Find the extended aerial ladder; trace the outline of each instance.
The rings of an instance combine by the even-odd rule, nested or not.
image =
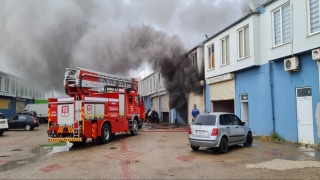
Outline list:
[[[137,79],[133,78],[125,78],[117,76],[99,72],[79,67],[75,69],[67,68],[65,73],[64,82],[65,89],[67,94],[72,97],[77,96],[82,97],[82,95],[89,96],[93,96],[94,94],[105,93],[111,90],[116,90],[120,88],[123,89],[132,90],[138,93],[138,83]]]

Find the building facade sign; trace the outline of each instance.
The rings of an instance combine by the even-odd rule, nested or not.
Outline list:
[[[229,73],[225,74],[217,76],[210,78],[207,79],[207,84],[211,84],[220,82],[234,79],[234,73]]]

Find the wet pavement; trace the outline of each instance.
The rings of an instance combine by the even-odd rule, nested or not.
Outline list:
[[[164,124],[146,124],[136,137],[128,134],[118,134],[109,144],[97,145],[89,140],[84,146],[73,146],[72,142],[61,146],[43,146],[49,144],[62,145],[48,142],[45,125],[33,131],[25,131],[21,130],[5,132],[4,136],[0,136],[0,179],[123,179],[318,179],[320,175],[320,151],[303,146],[297,147],[291,143],[263,141],[255,137],[252,147],[237,146],[229,147],[227,154],[220,154],[212,148],[201,148],[197,151],[192,151],[188,141],[187,126],[175,126]]]

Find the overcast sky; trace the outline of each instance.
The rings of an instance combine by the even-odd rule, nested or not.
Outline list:
[[[189,50],[204,40],[206,35],[210,36],[250,12],[246,0],[117,0],[89,1],[81,0],[77,1],[67,0],[0,0],[0,71],[31,79],[43,83],[47,86],[51,83],[55,86],[62,85],[64,69],[68,67],[74,68],[78,66],[125,76],[143,77],[152,72],[148,59],[160,54],[155,48],[159,47],[159,51],[164,51],[165,57],[173,55],[166,51],[178,46],[181,51]],[[136,43],[140,48],[141,38],[146,38],[147,45],[153,47],[142,51],[136,48],[132,51],[132,46],[126,47],[129,43]],[[256,7],[267,0],[251,0]],[[157,39],[154,43],[149,39]],[[158,46],[165,46],[170,48],[162,48]]]

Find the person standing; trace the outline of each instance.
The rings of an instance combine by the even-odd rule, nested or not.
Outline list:
[[[198,114],[200,114],[199,110],[197,108],[196,104],[194,104],[194,108],[191,113],[192,117],[192,121],[193,123],[195,119]]]

